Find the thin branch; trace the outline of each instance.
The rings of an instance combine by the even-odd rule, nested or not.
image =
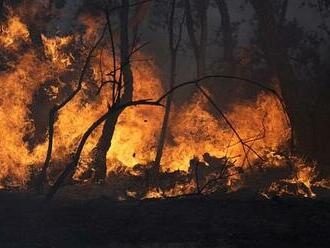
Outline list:
[[[255,81],[239,77],[234,76],[218,75],[214,75],[210,76],[206,76],[196,80],[184,82],[172,88],[155,101],[148,99],[134,101],[130,101],[126,103],[122,104],[116,104],[110,107],[108,111],[96,121],[92,124],[84,134],[80,142],[76,152],[74,156],[73,162],[68,165],[58,178],[55,183],[50,189],[47,195],[47,199],[50,200],[54,195],[67,176],[74,171],[77,166],[79,162],[81,153],[88,138],[99,125],[100,125],[107,119],[118,111],[121,111],[126,108],[132,106],[143,105],[158,106],[162,106],[161,101],[165,99],[169,95],[176,90],[183,87],[190,85],[195,85],[201,89],[198,83],[208,78],[231,78],[238,79],[251,84],[256,85],[274,94],[281,101],[280,97],[274,90],[267,87]],[[222,112],[215,104],[212,99],[209,99],[210,102],[218,111],[222,115],[233,130],[236,135],[244,145],[243,148],[248,147],[253,151],[254,151],[250,146],[244,143],[237,132],[226,117]],[[209,97],[206,93],[205,97]]]
[[[129,65],[131,61],[130,60],[133,55],[148,44],[150,43],[148,42],[146,42],[132,50],[128,55],[127,61],[125,63],[121,63],[121,64],[120,68],[118,68],[120,71],[120,77],[118,81],[118,87],[116,101],[114,102],[119,102],[120,100],[121,95],[121,91],[123,87],[123,85],[122,81],[123,77],[122,72],[125,67]]]
[[[194,22],[193,20],[191,7],[190,0],[185,0],[184,3],[185,8],[186,24],[187,29],[190,41],[191,41],[195,57],[197,58],[198,56],[199,51],[200,47],[200,44],[198,44],[195,33],[194,26]]]
[[[80,75],[76,89],[61,103],[56,105],[51,109],[49,113],[49,117],[48,140],[48,145],[46,158],[42,169],[37,187],[41,190],[46,179],[47,175],[47,170],[50,164],[51,159],[52,155],[53,145],[54,133],[54,129],[55,119],[58,112],[67,104],[79,93],[82,88],[82,84],[91,59],[93,55],[94,52],[104,38],[106,28],[105,26],[100,37],[95,44],[91,49],[89,52]]]
[[[183,25],[185,21],[186,15],[185,17],[185,12],[182,16],[182,19],[179,25],[179,30],[178,39],[176,43],[175,47],[174,49],[176,53],[180,45],[182,39]]]
[[[272,94],[278,100],[281,105],[282,109],[286,116],[286,119],[290,128],[292,127],[292,124],[290,119],[289,116],[287,108],[283,99],[275,90],[269,87],[268,87],[261,83],[257,81],[238,76],[233,76],[220,74],[216,74],[214,75],[210,75],[204,76],[195,80],[183,82],[183,83],[177,85],[171,89],[158,99],[159,103],[163,100],[174,91],[180,88],[191,85],[196,85],[196,83],[201,83],[208,79],[222,78],[227,79],[235,79],[243,82],[248,84],[256,86]]]
[[[113,71],[110,72],[105,75],[113,77],[112,78],[112,79],[104,81],[102,81],[100,86],[99,87],[97,93],[96,91],[96,95],[99,95],[102,89],[106,84],[111,83],[113,84],[113,90],[114,90],[116,84],[118,86],[117,89],[118,89],[121,87],[120,80],[116,80],[115,72],[120,71],[126,66],[130,63],[133,62],[144,61],[146,60],[130,60],[126,63],[122,64],[117,68],[114,68]],[[148,44],[147,42],[146,42],[132,50],[130,54],[129,53],[129,57],[131,57],[137,52]],[[113,102],[113,104],[118,101],[118,97],[119,96],[115,97],[112,98],[115,99],[117,98],[117,100]],[[116,94],[113,91],[113,96]]]
[[[169,18],[168,23],[169,41],[169,47],[171,52],[175,51],[174,44],[174,29],[173,31],[174,25],[174,18],[175,14],[176,0],[172,0],[171,9]]]
[[[136,26],[135,28],[134,26],[133,33],[133,38],[131,48],[131,54],[136,46],[138,38],[138,26]]]
[[[143,1],[139,1],[128,5],[122,5],[116,6],[110,9],[109,12],[112,12],[119,9],[129,7],[133,7],[143,4],[154,1],[158,1],[156,0],[141,0]]]
[[[110,19],[109,11],[110,10],[106,9],[106,17],[108,29],[110,37],[111,45],[113,60],[113,74],[111,75],[113,78],[113,82],[115,82],[117,77],[116,76],[116,66],[117,68],[116,59],[116,51],[115,47],[113,34],[112,27]],[[115,96],[116,86],[117,85],[113,84],[112,93],[112,99],[113,105],[115,102]],[[98,93],[98,95],[103,86],[102,83]]]
[[[266,128],[264,124],[265,116],[267,115],[264,115],[264,117],[262,121],[263,130],[261,134],[261,138],[259,134],[259,138],[258,136],[253,139],[251,139],[247,142],[245,140],[245,143],[252,142],[253,143],[249,146],[253,147],[253,145],[256,141],[264,138],[266,134]],[[245,156],[242,163],[244,166],[244,164],[247,159],[249,166],[250,164],[249,158],[248,156],[251,150],[250,148],[245,155]]]
[[[202,77],[195,80],[187,81],[177,85],[164,94],[162,97],[160,97],[159,101],[161,101],[178,88],[199,83],[206,80],[207,79],[214,79],[218,78],[229,79],[236,79],[243,82],[256,86],[272,94],[279,100],[284,103],[284,101],[278,93],[273,89],[268,87],[257,81],[256,81],[242,77],[219,74],[214,74],[216,75],[207,75]]]
[[[265,138],[266,134],[266,129],[264,124],[265,118],[265,116],[264,116],[262,121],[262,125],[263,129],[259,134],[253,137],[250,137],[244,140],[245,143],[249,143],[257,141],[262,139]],[[235,142],[237,143],[229,144],[227,147],[229,148],[234,146],[238,144],[240,144],[240,142]]]
[[[207,93],[197,84],[195,85],[210,103],[217,111],[225,121],[230,128],[238,139],[242,145],[243,149],[246,155],[245,146],[249,148],[256,156],[262,160],[264,159],[249,145],[245,143],[238,132],[232,124],[227,117],[223,112],[215,103]]]
[[[164,106],[157,102],[152,101],[149,99],[142,99],[144,100],[131,101],[123,104],[115,105],[111,106],[108,111],[104,114],[89,127],[82,137],[80,142],[74,155],[73,160],[64,170],[57,179],[53,186],[50,189],[46,197],[49,200],[51,200],[67,176],[74,172],[79,162],[82,151],[88,139],[95,129],[98,127],[106,120],[112,115],[128,107],[133,106],[143,105],[156,106]]]
[[[102,61],[103,55],[103,49],[102,47],[100,52],[99,59],[99,66],[100,74],[101,82],[105,81],[104,80],[103,69],[103,59]]]
[[[149,44],[151,42],[144,42],[144,43],[139,46],[138,46],[133,49],[132,50],[129,54],[129,58],[131,58],[133,54],[134,54],[138,51],[140,50]]]
[[[54,106],[55,111],[59,111],[61,109],[74,98],[81,89],[82,87],[82,83],[84,79],[85,74],[87,70],[91,59],[95,50],[101,42],[102,41],[105,34],[105,32],[106,28],[104,28],[100,37],[90,51],[88,55],[81,73],[80,76],[77,87],[61,104],[57,105]]]

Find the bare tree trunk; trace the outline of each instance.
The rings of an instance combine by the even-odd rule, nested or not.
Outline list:
[[[3,12],[4,0],[0,0],[0,19],[3,18]]]
[[[83,135],[76,150],[72,160],[65,168],[56,180],[53,186],[50,188],[46,197],[50,201],[54,195],[67,177],[73,174],[75,170],[78,165],[82,151],[87,141],[90,136],[95,130],[98,127],[112,115],[121,110],[131,106],[145,105],[154,106],[163,106],[162,101],[170,94],[177,90],[177,89],[193,85],[203,92],[204,96],[206,96],[209,101],[217,110],[221,116],[225,117],[225,120],[230,127],[238,137],[242,144],[252,150],[254,150],[242,140],[226,117],[209,96],[202,89],[197,83],[201,83],[207,79],[214,78],[230,78],[240,80],[251,85],[257,86],[265,90],[281,101],[279,95],[273,90],[263,85],[256,81],[240,77],[224,75],[211,75],[191,81],[188,81],[181,83],[170,89],[164,94],[155,101],[152,101],[148,99],[137,100],[135,101],[130,101],[125,104],[112,105],[109,110],[93,123],[86,131]]]
[[[145,105],[154,106],[162,106],[160,103],[164,96],[155,101],[151,101],[147,99],[144,100],[130,101],[125,104],[121,104],[113,105],[109,108],[109,110],[93,123],[85,132],[82,137],[76,150],[72,160],[65,168],[56,180],[54,184],[50,188],[46,196],[46,200],[51,200],[66,178],[73,175],[78,165],[80,158],[81,154],[86,143],[91,134],[106,120],[112,115],[121,110],[131,106]]]
[[[117,113],[113,115],[108,119],[106,121],[103,127],[102,134],[96,146],[93,151],[93,158],[92,165],[94,169],[95,167],[95,174],[94,181],[97,182],[101,182],[105,180],[106,174],[106,155],[111,146],[111,141],[115,130],[115,126],[119,117],[119,116],[122,111],[118,111]]]
[[[190,0],[185,0],[186,25],[188,33],[189,38],[191,43],[196,62],[197,78],[204,76],[205,71],[206,61],[205,63],[207,49],[208,29],[208,24],[207,13],[209,2],[208,0],[202,0],[204,1],[196,0],[194,1],[198,15],[198,19],[200,28],[199,33],[199,41],[197,41],[194,22]]]
[[[221,16],[221,29],[223,37],[223,49],[224,51],[223,58],[225,62],[225,66],[224,70],[226,74],[230,75],[234,74],[235,69],[234,56],[234,52],[235,42],[233,37],[233,33],[231,21],[227,4],[225,0],[216,0],[216,2],[219,12]]]
[[[276,21],[274,14],[274,7],[270,0],[250,0],[251,3],[255,10],[259,28],[262,48],[266,56],[267,61],[280,81],[281,93],[286,105],[292,125],[294,141],[292,139],[292,148],[298,152],[308,156],[312,150],[311,146],[312,142],[311,137],[312,131],[310,130],[312,126],[307,112],[306,114],[306,106],[304,106],[298,94],[299,82],[290,63],[288,53],[288,49],[281,37],[280,25]]]
[[[123,104],[132,100],[133,92],[133,77],[129,61],[129,45],[128,28],[129,6],[129,0],[121,0],[122,7],[120,10],[120,44],[121,64],[123,80],[123,93],[115,104]],[[92,165],[95,169],[95,176],[94,180],[97,182],[103,182],[106,176],[106,157],[107,153],[111,146],[111,142],[115,129],[116,124],[119,117],[123,110],[120,110],[115,114],[108,118],[104,124],[101,136],[96,146],[93,150],[93,158]]]
[[[171,12],[169,18],[168,26],[169,38],[170,60],[170,74],[169,89],[173,88],[175,83],[176,78],[177,56],[177,49],[180,43],[181,39],[181,26],[180,31],[177,43],[175,45],[174,36],[174,20],[176,4],[176,0],[172,0],[171,8]],[[166,99],[165,113],[163,118],[163,122],[161,131],[155,160],[155,165],[160,172],[160,167],[161,159],[163,154],[163,150],[166,138],[171,108],[172,100],[172,94],[169,94]]]
[[[227,75],[236,75],[236,70],[237,70],[235,61],[234,52],[236,41],[233,34],[233,30],[227,2],[226,0],[215,0],[218,11],[219,11],[220,17],[221,32],[222,36],[223,54],[221,60],[223,62],[222,65],[221,72]],[[228,81],[225,88],[218,89],[217,83],[214,87],[214,99],[221,99],[221,102],[224,104],[232,102],[233,97],[237,94],[235,94],[239,89],[233,80],[228,79],[226,82]]]
[[[198,13],[200,21],[200,44],[199,53],[200,51],[199,60],[200,58],[198,77],[203,76],[204,76],[206,67],[206,54],[207,50],[208,32],[208,20],[207,16],[208,4],[208,0],[201,1],[197,0],[196,2],[198,10],[199,10]]]

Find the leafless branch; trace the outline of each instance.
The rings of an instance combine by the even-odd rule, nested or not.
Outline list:
[[[245,155],[246,153],[245,147],[249,148],[256,156],[262,160],[264,159],[249,145],[245,143],[238,132],[230,121],[224,113],[215,103],[209,95],[197,84],[195,85],[210,103],[217,111],[220,115],[225,121],[230,128],[238,139],[242,145]]]
[[[220,74],[216,74],[214,75],[210,75],[204,76],[195,80],[189,81],[184,82],[179,84],[172,88],[157,100],[160,102],[163,100],[174,91],[175,91],[179,88],[185,87],[188,86],[195,85],[198,83],[203,83],[208,79],[224,78],[225,79],[235,79],[251,85],[253,85],[273,95],[279,102],[286,117],[287,122],[290,128],[292,127],[291,120],[290,120],[287,108],[283,99],[275,90],[257,81],[242,77],[238,76],[233,76]]]
[[[52,199],[55,193],[56,193],[60,186],[64,181],[67,176],[74,172],[79,162],[82,151],[89,137],[97,127],[98,127],[106,120],[112,115],[119,111],[120,111],[128,107],[141,105],[158,106],[164,106],[157,102],[152,101],[149,99],[142,99],[144,100],[131,101],[123,104],[115,105],[111,106],[108,111],[92,124],[83,135],[78,146],[73,158],[73,161],[69,164],[68,164],[64,170],[57,179],[53,186],[50,189],[46,197],[48,200]]]
[[[53,146],[54,131],[54,127],[56,116],[61,109],[67,104],[79,93],[82,88],[82,84],[91,59],[93,55],[94,52],[104,38],[106,27],[104,27],[102,32],[99,38],[96,42],[95,44],[90,50],[88,54],[81,72],[80,75],[76,89],[62,102],[60,104],[56,104],[50,111],[49,114],[48,141],[48,145],[46,158],[43,166],[37,186],[39,190],[43,190],[42,189],[47,177],[47,171],[51,161]]]
[[[110,10],[106,9],[106,15],[107,25],[110,37],[112,54],[113,60],[113,74],[111,75],[113,79],[113,80],[111,81],[116,82],[117,77],[116,74],[116,68],[117,67],[116,60],[116,49],[115,47],[113,33],[112,28],[109,11]],[[112,90],[112,99],[113,105],[115,102],[115,98],[116,86],[114,82]],[[104,84],[101,83],[101,87],[99,89],[98,94],[99,94],[104,85]]]
[[[132,106],[142,105],[159,106],[163,106],[161,103],[167,96],[176,90],[183,87],[190,85],[194,85],[200,89],[204,92],[202,88],[201,88],[198,83],[208,78],[234,78],[242,80],[254,85],[256,85],[272,93],[280,99],[280,96],[273,90],[257,82],[247,79],[239,77],[234,76],[218,75],[213,75],[211,76],[206,76],[202,78],[196,80],[184,82],[168,90],[168,91],[155,101],[148,99],[134,101],[130,101],[126,103],[120,104],[116,104],[110,107],[108,111],[92,124],[84,134],[75,153],[73,160],[65,169],[58,178],[55,183],[51,188],[47,195],[47,199],[51,199],[57,191],[67,176],[73,172],[77,166],[80,159],[81,153],[88,138],[99,125],[100,125],[107,119],[118,111],[121,111],[126,108]],[[245,143],[230,122],[223,113],[217,106],[209,97],[206,93],[205,97],[207,97],[210,102],[217,110],[227,122],[227,123],[231,128],[242,144],[244,149],[244,151],[246,146],[252,150],[256,155],[262,159],[249,145]]]
[[[154,1],[158,1],[156,0],[140,0],[142,1],[138,1],[134,3],[127,5],[119,5],[114,7],[109,10],[109,12],[112,12],[119,9],[129,7],[133,7],[143,4],[148,3]]]

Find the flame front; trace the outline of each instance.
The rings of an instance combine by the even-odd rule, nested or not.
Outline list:
[[[82,63],[69,48],[74,46],[78,39],[74,35],[50,38],[42,34],[45,58],[36,55],[31,45],[30,36],[26,25],[14,14],[1,28],[0,46],[8,55],[14,51],[20,51],[18,62],[0,73],[0,80],[3,86],[0,101],[0,128],[1,132],[0,147],[0,180],[4,185],[9,179],[13,184],[24,185],[28,179],[31,166],[41,167],[44,160],[47,147],[47,138],[31,146],[27,144],[34,136],[30,136],[28,140],[24,137],[29,133],[36,134],[36,119],[31,119],[31,111],[35,106],[33,100],[41,89],[47,93],[49,107],[63,98],[67,92],[76,87],[78,75],[70,79],[69,73],[81,70]],[[207,153],[217,157],[227,157],[238,166],[245,169],[254,164],[258,158],[257,154],[265,157],[269,151],[277,151],[287,143],[290,135],[290,129],[280,104],[274,96],[261,92],[255,101],[235,103],[225,114],[239,135],[249,145],[244,147],[227,123],[211,109],[207,99],[202,95],[197,93],[182,106],[173,106],[168,135],[161,164],[164,171],[188,170],[190,160],[196,156],[203,161],[203,154]],[[55,126],[55,137],[53,155],[53,165],[57,161],[64,163],[69,159],[84,131],[99,117],[107,111],[108,104],[111,100],[111,85],[106,85],[98,97],[95,93],[95,84],[100,84],[102,71],[112,67],[111,55],[104,51],[100,51],[91,62],[91,70],[85,78],[82,90],[58,115]],[[120,166],[132,167],[138,164],[148,164],[154,160],[164,109],[157,107],[133,107],[124,111],[118,121],[110,150],[107,155],[107,164],[109,173]],[[132,64],[134,79],[134,99],[155,99],[164,93],[158,70],[140,51],[136,56],[143,59]],[[90,152],[96,144],[101,132],[100,127],[89,139],[84,149],[81,161],[81,167],[88,166]],[[297,180],[304,183],[307,187],[311,187],[311,179],[316,174],[310,167],[305,167],[298,172]],[[184,190],[182,185],[178,184],[169,191],[171,195]],[[95,39],[94,35],[89,26],[84,35],[84,39]],[[90,24],[90,17],[83,17],[82,21]],[[150,191],[148,195],[160,195],[155,191]],[[87,53],[82,51],[81,56]]]

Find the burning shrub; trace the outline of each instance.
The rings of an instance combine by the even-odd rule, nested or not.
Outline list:
[[[315,194],[311,191],[311,186],[315,181],[317,174],[315,167],[315,163],[310,164],[300,158],[293,156],[286,156],[286,155],[274,152],[269,152],[263,157],[264,161],[258,161],[248,172],[244,174],[244,181],[245,187],[248,187],[269,196],[278,195],[282,196],[285,195],[290,195],[311,197]]]

